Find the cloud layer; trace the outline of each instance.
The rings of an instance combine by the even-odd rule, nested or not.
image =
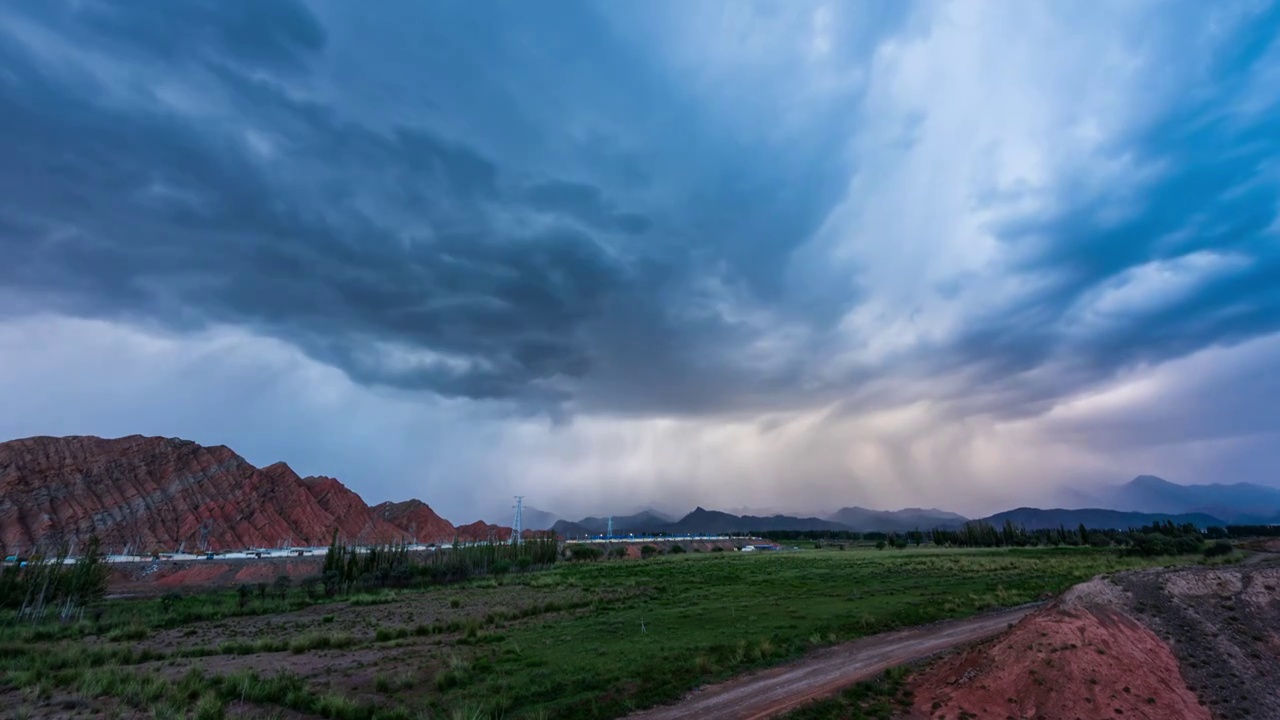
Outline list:
[[[0,434],[152,432],[232,445],[254,459],[340,475],[372,500],[420,495],[458,515],[490,511],[516,490],[564,513],[692,503],[819,510],[850,503],[943,505],[975,513],[1009,502],[1051,502],[1088,483],[1159,471],[1181,481],[1270,480],[1279,414],[1255,401],[1273,385],[1280,310],[1280,10],[1268,3],[1132,2],[1083,7],[1021,3],[570,3],[551,9],[500,3],[385,3],[373,14],[345,3],[15,3],[0,13],[0,391],[12,400]]]

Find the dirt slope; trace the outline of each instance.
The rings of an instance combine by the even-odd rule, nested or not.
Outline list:
[[[1280,718],[1280,563],[1280,558],[1254,557],[1262,562],[1239,566],[1197,567],[1166,571],[1117,574],[1115,582],[1129,592],[1135,615],[1167,640],[1179,660],[1186,680],[1218,718]]]
[[[1257,555],[1238,565],[1128,571],[1077,586],[1049,607],[1028,617],[1007,634],[934,665],[913,677],[914,718],[1006,717],[1063,720],[1098,717],[1223,719],[1240,718],[1280,718],[1280,576],[1280,558]]]
[[[1144,720],[1210,720],[1210,714],[1183,681],[1175,654],[1154,632],[1118,609],[1126,604],[1119,589],[1102,579],[1074,588],[1055,604],[1025,618],[1013,630],[964,653],[939,661],[912,680],[915,718],[1042,718],[1046,720],[1111,717],[1140,718]]]
[[[871,677],[890,667],[914,661],[942,651],[989,637],[1002,631],[1035,608],[1023,607],[966,619],[941,623],[871,636],[820,651],[793,663],[737,678],[696,691],[677,703],[631,714],[627,717],[637,720],[676,720],[686,718],[705,720],[747,720],[770,717],[795,708],[812,699],[829,695],[843,687]]]
[[[234,588],[244,584],[270,583],[283,574],[296,582],[321,574],[324,558],[314,556],[297,558],[274,558],[231,560],[162,561],[113,564],[108,589],[109,595],[136,597],[159,595],[174,590],[189,592],[205,590]]]

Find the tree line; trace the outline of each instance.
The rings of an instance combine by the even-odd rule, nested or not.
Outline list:
[[[1237,526],[1213,527],[1202,530],[1191,524],[1176,524],[1169,520],[1127,529],[1089,529],[1082,523],[1072,529],[1061,524],[1056,528],[1030,530],[1007,520],[998,527],[984,521],[971,521],[955,529],[914,530],[903,532],[809,531],[764,531],[757,535],[773,541],[849,542],[868,542],[880,547],[902,548],[927,543],[939,546],[964,548],[1065,546],[1084,547],[1115,547],[1126,553],[1146,556],[1193,553],[1204,550],[1206,541],[1259,536],[1280,536],[1280,526]]]
[[[304,587],[312,594],[334,595],[379,588],[401,588],[460,581],[479,575],[499,575],[548,567],[557,560],[559,544],[555,536],[529,538],[519,543],[490,542],[462,545],[455,541],[452,547],[412,552],[402,543],[359,548],[340,543],[336,532],[327,551],[321,574],[304,581]]]

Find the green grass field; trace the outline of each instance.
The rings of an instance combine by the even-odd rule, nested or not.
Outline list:
[[[242,617],[229,593],[184,599],[165,610],[158,600],[110,602],[97,626],[5,627],[0,633],[0,706],[33,708],[33,718],[44,704],[75,702],[88,709],[160,712],[168,716],[219,717],[235,702],[235,714],[266,714],[284,707],[310,716],[343,718],[500,717],[607,718],[676,698],[696,686],[801,655],[809,649],[873,633],[1034,601],[1100,573],[1179,560],[1121,557],[1114,550],[1079,548],[976,550],[925,550],[812,550],[770,553],[694,553],[653,558],[563,565],[549,571],[308,607],[301,594],[246,608]]]

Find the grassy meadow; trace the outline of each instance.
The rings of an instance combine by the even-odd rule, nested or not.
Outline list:
[[[383,719],[450,718],[609,718],[675,698],[699,685],[800,656],[810,649],[878,632],[1034,601],[1099,573],[1181,560],[1125,557],[1105,548],[1045,548],[964,550],[921,548],[904,550],[830,549],[768,553],[705,552],[633,560],[563,563],[550,570],[409,591],[391,591],[338,599],[312,599],[296,589],[248,599],[228,593],[106,602],[86,619],[70,626],[51,622],[35,626],[0,616],[0,714],[6,717],[311,717]]]

